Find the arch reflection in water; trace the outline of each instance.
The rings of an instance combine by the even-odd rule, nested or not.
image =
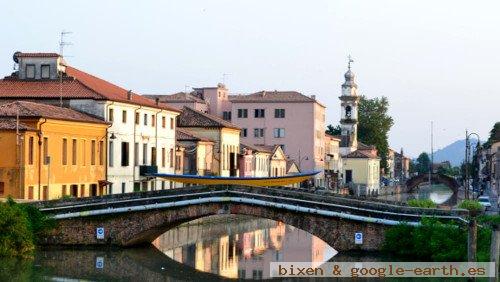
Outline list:
[[[159,250],[174,260],[187,265],[201,271],[208,272],[230,278],[237,278],[256,279],[269,278],[269,267],[271,261],[308,261],[320,263],[325,262],[335,255],[337,252],[320,239],[304,231],[277,221],[247,216],[225,215],[217,215],[196,220],[186,223],[170,230],[159,237],[153,243]]]

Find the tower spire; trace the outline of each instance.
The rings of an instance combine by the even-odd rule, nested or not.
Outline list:
[[[354,62],[354,61],[351,56],[352,55],[348,55],[348,70],[352,69],[351,68],[351,63]]]

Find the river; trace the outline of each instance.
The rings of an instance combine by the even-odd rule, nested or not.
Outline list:
[[[380,196],[377,198],[390,201],[405,202],[411,199],[429,199],[438,205],[452,207],[456,205],[458,199],[456,194],[453,194],[453,191],[448,187],[442,184],[433,184],[432,186],[426,185],[422,185],[415,189],[416,190],[412,193],[388,194]]]
[[[151,246],[138,248],[122,248],[110,249],[106,247],[90,249],[38,249],[32,259],[0,259],[0,281],[187,281],[217,281],[234,278],[259,279],[269,278],[269,264],[273,261],[309,261],[314,262],[337,261],[398,261],[378,253],[338,253],[320,239],[300,229],[272,220],[237,215],[218,215],[185,223],[166,232],[154,241]],[[445,191],[439,192],[420,189],[417,194],[432,199],[437,202],[446,202]]]

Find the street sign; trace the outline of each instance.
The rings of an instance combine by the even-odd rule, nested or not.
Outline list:
[[[104,239],[104,233],[105,235],[104,229],[103,227],[99,227],[97,228],[96,229],[96,238],[99,239]]]
[[[355,235],[355,244],[363,244],[363,234],[360,232],[356,232]]]
[[[96,257],[96,262],[95,267],[98,269],[103,269],[104,267],[104,258],[102,257]]]

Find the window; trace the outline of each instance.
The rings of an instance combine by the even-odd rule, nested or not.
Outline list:
[[[34,137],[29,137],[29,141],[28,145],[29,147],[28,152],[28,161],[31,166],[34,162]]]
[[[80,187],[80,196],[83,197],[85,196],[85,184],[81,184]]]
[[[140,116],[138,112],[136,112],[135,115],[135,124],[138,125],[139,125],[140,121],[139,122]]]
[[[113,167],[114,165],[114,145],[113,141],[110,141],[109,144],[109,153],[108,151],[109,156],[108,163],[109,167]]]
[[[28,189],[28,199],[33,199],[34,197],[34,188],[33,186],[29,186]]]
[[[285,118],[285,109],[275,109],[275,118]]]
[[[62,143],[62,165],[67,165],[67,139],[63,138]]]
[[[122,182],[121,185],[122,194],[125,193],[126,183]]]
[[[240,133],[241,137],[247,137],[247,128],[242,128],[241,132]]]
[[[254,128],[254,137],[257,138],[263,138],[264,136],[264,128]]]
[[[180,155],[176,155],[175,160],[175,170],[178,171],[182,168],[180,166],[181,162],[181,157]]]
[[[70,195],[74,197],[77,197],[78,195],[78,186],[73,184],[74,185],[70,185]]]
[[[255,109],[254,112],[254,117],[257,118],[264,118],[265,116],[265,109]]]
[[[49,65],[43,64],[45,65],[41,65],[41,78],[44,79],[49,79],[50,77],[50,65]]]
[[[139,143],[135,143],[134,146],[134,165],[137,166],[139,165]]]
[[[103,165],[104,163],[104,148],[103,141],[101,141],[100,140],[98,149],[99,151],[99,165]]]
[[[127,142],[122,142],[121,145],[121,165],[124,166],[129,166],[129,143]]]
[[[283,128],[274,128],[274,138],[281,138],[285,137],[285,129]]]
[[[238,109],[238,118],[247,118],[248,116],[248,109]]]
[[[162,128],[166,128],[166,117],[164,116],[162,116]]]
[[[171,148],[170,151],[170,167],[173,168],[174,166],[174,149]]]
[[[347,119],[351,118],[352,113],[352,109],[351,106],[346,106],[345,110],[345,114]]]
[[[143,160],[142,164],[145,165],[147,164],[147,144],[143,144]]]
[[[72,139],[72,165],[77,165],[77,141],[76,139]]]
[[[82,140],[82,165],[85,166],[86,164],[86,140]]]
[[[223,114],[223,119],[225,120],[229,120],[227,121],[231,120],[231,112],[229,111],[224,111]]]
[[[35,65],[33,64],[27,64],[26,67],[26,78],[30,79],[34,79],[35,77]]]
[[[95,165],[96,159],[96,142],[95,140],[91,140],[91,165]]]
[[[113,122],[114,118],[114,111],[111,107],[108,111],[108,120],[109,122]]]
[[[5,191],[5,187],[4,189],[5,184],[4,182],[0,182],[0,195],[4,195]]]
[[[157,162],[156,155],[156,147],[151,147],[151,164],[152,166],[156,166]]]
[[[280,146],[283,151],[284,153],[285,151],[285,145],[283,144],[278,145]]]
[[[151,115],[151,121],[152,127],[155,127],[156,123],[155,124],[156,119],[156,117],[155,119],[156,115]]]
[[[147,121],[148,115],[146,114],[144,114],[144,125],[147,125]]]
[[[45,137],[43,139],[43,162],[46,166],[49,162],[49,160],[48,155],[49,157],[48,150],[48,139],[49,138]]]
[[[166,151],[165,148],[162,148],[162,154],[161,158],[162,158],[161,164],[163,164],[160,166],[165,167],[166,158],[165,153],[166,155]]]
[[[122,122],[125,123],[127,122],[127,112],[128,111],[124,110],[122,112]]]
[[[63,197],[66,196],[67,196],[67,187],[66,185],[62,185],[61,194]]]
[[[174,118],[170,118],[170,129],[172,129],[173,131],[174,127]]]

